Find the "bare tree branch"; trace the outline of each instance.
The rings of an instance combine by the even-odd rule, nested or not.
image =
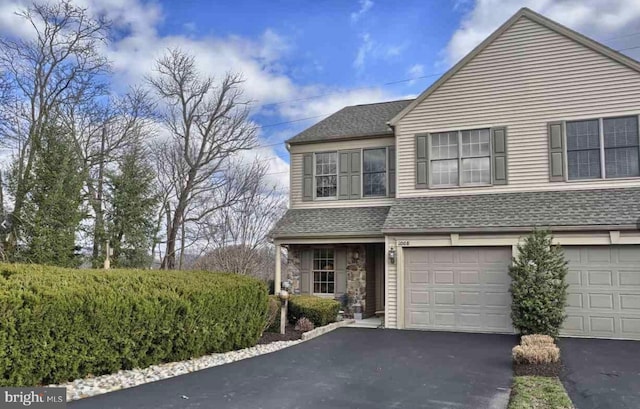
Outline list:
[[[255,145],[255,128],[248,120],[248,105],[242,98],[242,80],[239,75],[228,73],[219,83],[212,77],[202,76],[196,68],[195,58],[180,50],[174,49],[156,61],[156,73],[148,78],[148,82],[155,91],[163,108],[162,119],[172,137],[166,144],[166,152],[162,159],[169,161],[163,174],[170,179],[172,208],[170,220],[167,226],[165,256],[162,262],[162,268],[172,269],[176,267],[176,256],[178,235],[187,219],[188,208],[196,202],[202,217],[233,202],[235,195],[228,189],[221,189],[228,177],[224,170],[231,157],[238,152],[249,149]],[[213,204],[202,199],[205,197],[220,199]]]

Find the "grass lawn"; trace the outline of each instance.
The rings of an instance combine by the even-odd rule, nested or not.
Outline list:
[[[532,376],[516,376],[513,383],[511,398],[508,409],[572,409],[573,405],[559,379],[546,377]]]

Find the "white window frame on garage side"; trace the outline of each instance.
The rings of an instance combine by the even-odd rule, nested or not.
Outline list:
[[[617,149],[615,148],[605,148],[604,129],[604,120],[622,118],[634,118],[636,121],[636,126],[638,134],[638,146],[637,144],[639,161],[640,163],[640,115],[615,115],[613,116],[602,117],[596,118],[592,117],[586,118],[581,118],[562,121],[564,145],[563,153],[565,161],[564,162],[564,167],[565,181],[570,182],[583,182],[605,180],[615,180],[636,179],[640,178],[640,174],[633,176],[611,177],[607,177],[606,170],[606,149]],[[569,174],[568,145],[567,123],[574,122],[592,121],[597,119],[598,123],[600,160],[600,178],[580,179],[571,179]]]
[[[493,186],[493,172],[492,168],[493,156],[492,127],[480,127],[480,128],[435,132],[427,133],[427,145],[428,187],[432,189],[440,189],[466,187]],[[474,159],[477,158],[489,158],[489,183],[463,183],[463,173],[462,164],[464,159]],[[463,156],[462,147],[462,132],[480,131],[485,129],[488,133],[489,149],[488,155],[469,155]],[[441,134],[443,133],[453,133],[457,134],[457,158],[444,159],[433,159],[432,150],[432,141],[433,135]],[[437,185],[433,183],[433,172],[432,163],[444,160],[453,160],[457,159],[458,184]]]

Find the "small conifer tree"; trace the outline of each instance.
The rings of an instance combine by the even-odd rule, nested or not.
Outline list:
[[[563,250],[560,246],[552,244],[553,238],[549,231],[541,230],[534,230],[518,247],[518,254],[509,270],[509,274],[512,279],[510,289],[512,296],[512,319],[514,327],[523,335],[532,334],[543,334],[557,337],[561,326],[565,318],[564,310],[566,305],[567,291],[566,277],[568,270]]]

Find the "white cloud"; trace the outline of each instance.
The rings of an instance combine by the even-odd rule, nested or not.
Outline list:
[[[397,95],[390,94],[383,89],[375,87],[369,88],[346,90],[335,89],[322,87],[313,87],[304,91],[310,95],[324,95],[323,97],[310,99],[301,103],[283,104],[280,108],[281,114],[290,118],[301,118],[318,116],[322,117],[335,112],[344,107],[350,105],[378,102],[397,99]],[[323,118],[318,118],[315,122]]]
[[[444,65],[451,65],[457,62],[503,23],[521,7],[527,7],[584,34],[604,39],[631,32],[640,30],[640,0],[567,0],[563,1],[551,0],[477,0],[474,5],[469,6],[467,1],[460,1],[456,3],[457,7],[467,10],[461,21],[460,25],[451,38],[444,51]],[[623,44],[616,42],[613,48],[623,48]]]
[[[197,24],[194,22],[188,22],[183,24],[183,27],[186,31],[191,32],[195,32],[197,28]]]
[[[407,70],[407,74],[412,78],[423,76],[425,71],[424,70],[424,65],[420,64],[414,64]]]
[[[101,14],[114,22],[116,37],[103,51],[113,63],[115,89],[122,91],[132,84],[140,84],[153,69],[156,58],[169,48],[178,47],[196,56],[199,68],[204,74],[220,76],[229,71],[242,73],[245,79],[245,95],[255,102],[254,113],[272,114],[275,122],[285,122],[309,117],[326,116],[348,105],[396,99],[398,97],[378,88],[349,90],[317,84],[303,86],[295,83],[289,74],[293,70],[282,67],[282,59],[292,50],[288,40],[273,30],[267,29],[257,39],[232,35],[224,37],[217,36],[195,37],[189,26],[185,27],[185,34],[166,36],[159,34],[158,27],[167,17],[158,3],[135,0],[75,0],[76,4],[87,8],[95,15]],[[12,13],[28,4],[28,0],[0,0],[0,33],[24,36],[31,32],[29,27]],[[248,155],[269,160],[270,179],[288,188],[288,158],[279,158],[273,146],[256,149]],[[261,145],[268,145],[291,137],[303,129],[322,119],[318,117],[311,120],[292,123],[288,126],[266,127],[260,131]],[[383,46],[373,43],[370,37],[366,36],[371,45],[362,52],[362,65],[369,58],[391,58],[403,51],[403,46]],[[374,4],[370,1],[362,1],[359,16],[367,12]],[[273,105],[269,103],[303,99],[303,101]]]
[[[387,61],[392,60],[400,56],[407,48],[409,44],[407,41],[400,44],[382,44],[372,39],[370,33],[365,32],[360,35],[361,43],[359,47],[353,63],[354,68],[360,71],[363,71],[367,62],[374,60],[380,60]]]
[[[359,0],[359,2],[358,2],[360,6],[359,10],[356,12],[351,13],[351,19],[352,23],[357,23],[364,14],[366,13],[373,7],[374,3],[372,0]]]
[[[355,58],[353,65],[355,68],[360,70],[364,68],[366,58],[370,54],[373,49],[373,42],[369,33],[364,33],[360,35],[362,41]]]

